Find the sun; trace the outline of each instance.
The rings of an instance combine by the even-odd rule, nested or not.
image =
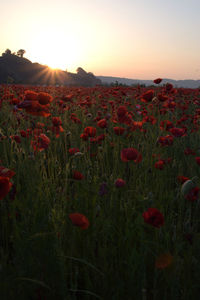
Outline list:
[[[61,48],[55,45],[52,45],[48,52],[44,54],[43,59],[45,63],[46,64],[50,67],[54,69],[59,69],[66,70],[70,69],[70,70],[78,67],[78,63],[80,55],[76,45],[74,41],[71,45],[64,45],[62,44]],[[58,42],[57,45],[59,45]]]
[[[32,56],[36,63],[37,62],[46,65],[53,69],[60,69],[65,70],[72,71],[76,70],[80,63],[81,59],[81,48],[79,39],[71,33],[65,33],[59,30],[53,29],[54,30],[49,30],[45,32],[39,32],[32,41],[31,50]]]

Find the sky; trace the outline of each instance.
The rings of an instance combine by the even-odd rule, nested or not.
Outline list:
[[[59,68],[74,73],[78,67],[82,67],[85,71],[94,73],[96,75],[123,77],[137,79],[154,79],[158,77],[177,79],[200,79],[200,40],[199,36],[200,22],[200,0],[96,0],[33,0],[0,0],[0,56],[8,47],[13,53],[23,48],[26,52],[24,56],[32,61],[47,65],[53,68]]]

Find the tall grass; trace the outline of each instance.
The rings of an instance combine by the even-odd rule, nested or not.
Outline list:
[[[199,197],[194,203],[187,200],[181,190],[181,185],[176,176],[183,175],[193,180],[198,187],[200,168],[194,158],[200,156],[199,143],[199,130],[192,132],[198,107],[194,100],[200,99],[198,90],[189,90],[188,95],[184,95],[183,90],[179,90],[175,93],[163,91],[169,98],[164,103],[173,99],[177,106],[173,109],[167,108],[166,113],[162,115],[163,102],[157,104],[141,102],[141,96],[145,89],[119,88],[70,89],[49,87],[40,89],[53,95],[55,100],[51,103],[51,116],[46,118],[34,116],[16,108],[11,102],[12,94],[17,98],[23,98],[25,87],[12,86],[8,87],[2,86],[0,91],[3,101],[0,116],[1,139],[0,144],[0,157],[2,166],[14,170],[15,174],[12,179],[13,187],[7,196],[0,201],[0,287],[1,299],[142,299],[146,300],[151,299],[198,299],[200,292],[199,285],[200,267]],[[43,131],[51,140],[48,148],[40,152],[34,151],[31,145],[34,133],[28,138],[21,138],[21,143],[17,143],[9,136],[20,135],[20,131],[36,126],[38,121],[44,123]],[[188,127],[185,136],[175,138],[172,146],[161,146],[158,142],[158,138],[172,133],[160,129],[161,120],[171,120],[175,127]],[[141,128],[130,129],[131,126],[117,119],[117,110],[120,105],[127,107],[127,111],[133,113],[132,122],[144,120],[145,116],[154,116],[156,123],[144,122]],[[164,225],[158,228],[146,223],[142,215],[150,207],[156,208],[164,215]],[[137,149],[142,156],[142,161],[137,164],[133,161],[125,162],[121,160],[121,149],[131,147]],[[89,138],[86,142],[79,137],[87,126],[97,127],[97,136],[104,133],[106,138],[100,143],[94,142]],[[73,225],[68,214],[78,212],[88,217],[90,226],[85,230]],[[57,138],[50,128],[52,116],[60,117],[64,131]],[[160,254],[170,253],[173,262],[163,268],[157,268],[155,263]],[[99,128],[95,119],[99,110],[102,119],[109,115],[106,129]],[[63,96],[70,93],[74,95],[73,100],[64,106],[56,104]],[[155,168],[155,161],[171,158],[171,162],[165,164],[163,170]],[[116,136],[113,126],[123,126],[127,131],[121,136]],[[77,170],[84,175],[84,180],[73,179],[73,170]],[[118,188],[114,184],[117,178],[123,178],[126,183],[124,187]],[[78,147],[81,153],[70,155],[69,148]],[[74,123],[71,118],[71,113],[75,113],[82,123]],[[184,150],[188,147],[195,151],[196,155],[185,155]],[[176,122],[184,115],[188,115],[188,119],[176,126]],[[136,108],[137,103],[141,105],[141,115]],[[153,91],[156,95],[162,91],[158,88]],[[37,87],[30,87],[37,92],[41,90]],[[186,111],[179,107],[186,104]],[[104,193],[100,192],[104,183]],[[200,126],[197,118],[196,127]],[[17,195],[13,196],[15,187]]]

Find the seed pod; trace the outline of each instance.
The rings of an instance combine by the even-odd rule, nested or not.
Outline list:
[[[183,196],[186,196],[188,194],[191,189],[195,188],[196,185],[195,184],[192,180],[188,180],[184,182],[181,188],[181,192]]]

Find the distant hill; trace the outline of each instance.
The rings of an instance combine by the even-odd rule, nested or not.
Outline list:
[[[36,85],[56,85],[77,86],[81,86],[92,87],[98,85],[104,84],[108,85],[117,83],[131,86],[139,84],[149,86],[154,85],[153,80],[146,80],[123,78],[119,77],[103,76],[94,76],[94,74],[90,72],[87,72],[80,67],[77,69],[77,73],[73,73],[57,69],[58,70],[51,70],[48,66],[37,63],[33,63],[29,60],[23,57],[20,57],[14,54],[8,53],[4,53],[0,58],[0,84],[5,83],[27,84]],[[161,84],[172,83],[174,87],[195,88],[200,88],[200,80],[178,80],[168,79],[164,78]]]
[[[147,86],[154,85],[153,81],[152,80],[148,80],[132,79],[116,77],[104,76],[97,76],[102,82],[102,84],[109,84],[118,82],[119,84],[132,85],[143,84]],[[178,80],[168,79],[164,78],[161,84],[166,84],[167,82],[173,84],[174,87],[194,88],[199,88],[200,86],[200,80],[189,80],[191,79],[185,80]]]
[[[13,54],[4,54],[0,58],[0,84],[3,83],[29,84],[50,85],[55,85],[80,86],[86,86],[90,87],[101,84],[101,80],[97,78],[90,72],[88,73],[81,68],[77,68],[77,73],[71,73],[66,71],[58,70],[51,70],[48,66],[42,65],[38,63],[33,63],[29,60],[23,57],[18,56]]]

